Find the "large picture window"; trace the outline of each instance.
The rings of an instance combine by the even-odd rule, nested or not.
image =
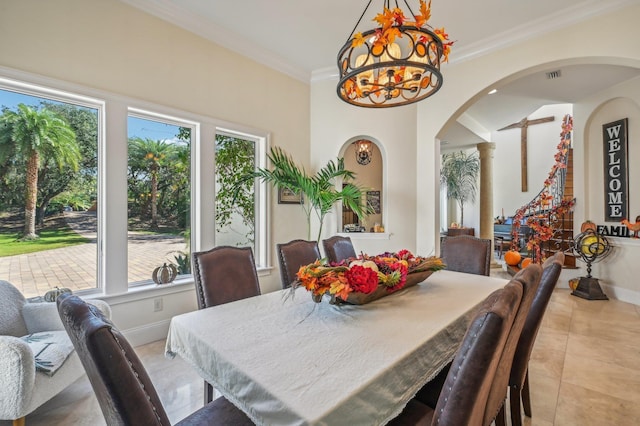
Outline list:
[[[102,110],[101,105],[53,91],[46,92],[27,85],[16,87],[9,81],[0,81],[0,278],[10,281],[27,297],[43,296],[46,292],[56,287],[67,287],[75,291],[94,289],[98,286],[97,225],[99,121]]]
[[[139,112],[128,114],[128,168],[127,184],[128,224],[128,281],[130,285],[148,283],[157,267],[174,264],[178,276],[190,274],[189,259],[190,246],[191,140],[192,129],[188,123],[174,122]]]
[[[120,295],[133,290],[133,295],[158,287],[153,279],[156,268],[172,264],[177,273],[176,285],[191,283],[190,259],[192,250],[208,250],[215,245],[251,246],[259,270],[268,269],[268,188],[262,182],[249,182],[235,195],[234,188],[240,176],[257,167],[266,167],[267,133],[205,117],[139,102],[114,95],[77,88],[78,92],[94,96],[79,95],[52,87],[59,85],[46,79],[46,86],[0,77],[0,278],[11,282],[27,297],[38,297],[57,287],[65,287],[82,294]]]

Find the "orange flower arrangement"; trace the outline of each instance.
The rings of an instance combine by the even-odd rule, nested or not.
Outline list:
[[[384,286],[388,292],[394,292],[404,287],[408,274],[426,271],[436,271],[444,268],[445,266],[440,258],[434,256],[428,257],[414,256],[409,250],[402,250],[397,253],[385,253],[375,256],[362,255],[356,258],[348,259],[339,264],[329,265],[320,260],[308,265],[301,266],[297,274],[297,280],[293,287],[302,286],[312,293],[313,299],[319,302],[323,294],[328,294],[346,301],[350,293],[355,292],[370,294],[380,286]]]

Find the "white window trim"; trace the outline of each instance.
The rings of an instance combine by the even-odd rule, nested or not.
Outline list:
[[[234,134],[246,135],[260,141],[259,167],[266,167],[266,153],[269,147],[270,135],[268,131],[196,114],[63,81],[0,66],[0,88],[98,109],[98,159],[99,167],[98,190],[98,252],[96,289],[81,291],[82,296],[109,298],[116,298],[123,301],[130,301],[148,298],[152,294],[179,291],[194,282],[190,279],[181,280],[172,284],[159,286],[154,284],[129,287],[126,268],[127,262],[127,193],[120,188],[126,188],[127,171],[127,116],[131,113],[143,113],[148,117],[153,116],[177,120],[178,125],[187,122],[195,124],[194,147],[192,159],[194,181],[192,189],[192,228],[196,226],[199,231],[192,238],[192,250],[196,250],[213,247],[214,229],[213,221],[203,219],[212,211],[206,204],[213,201],[213,197],[195,197],[203,191],[213,193],[213,178],[208,182],[203,179],[203,167],[213,168],[214,143],[204,144],[199,141],[215,140],[216,129],[223,129]],[[265,203],[260,202],[260,256],[256,259],[259,276],[268,275],[274,267],[269,264],[270,254],[270,187],[265,184],[264,195]]]

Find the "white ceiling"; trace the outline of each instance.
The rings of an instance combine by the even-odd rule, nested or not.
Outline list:
[[[368,1],[322,0],[121,0],[129,4],[305,82],[337,74],[336,54],[349,37]],[[527,39],[640,1],[636,0],[454,0],[432,0],[430,26],[445,27],[455,44],[450,57],[451,63],[468,59]],[[496,94],[482,97],[465,113],[489,131],[497,129],[526,117],[543,105],[551,103],[572,103],[585,96],[640,75],[640,70],[610,65],[562,66],[560,78],[549,80],[544,73],[555,69],[540,71],[504,85]],[[459,126],[453,126],[443,137],[452,145],[476,144],[479,137]],[[382,10],[383,0],[373,0],[357,31],[363,31],[374,26],[370,19]],[[418,0],[407,0],[414,12],[418,9]],[[443,73],[446,85],[446,64]],[[407,11],[403,0],[399,4]]]

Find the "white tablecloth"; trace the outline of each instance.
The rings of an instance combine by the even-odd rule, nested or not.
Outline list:
[[[167,356],[181,356],[225,396],[246,412],[255,423],[269,425],[382,425],[397,415],[416,392],[451,360],[477,305],[493,291],[506,285],[506,280],[440,270],[420,284],[365,305],[330,305],[327,300],[317,305],[306,291],[300,287],[293,298],[284,290],[177,316],[172,319],[166,345]]]

